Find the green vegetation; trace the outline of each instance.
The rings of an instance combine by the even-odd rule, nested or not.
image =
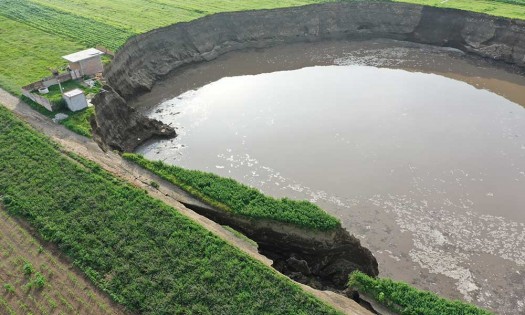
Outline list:
[[[445,314],[468,315],[490,315],[490,312],[460,301],[452,301],[442,298],[431,292],[419,290],[402,282],[397,282],[384,278],[373,278],[363,273],[356,271],[350,275],[349,286],[357,290],[370,296],[380,303],[397,313],[405,315],[441,315]]]
[[[9,283],[7,283],[3,285],[4,288],[7,293],[14,293],[15,291],[15,287],[11,284]]]
[[[70,81],[61,82],[60,86],[61,85],[64,92],[70,91],[77,88],[82,90],[86,94],[97,94],[100,90],[101,86],[96,80],[94,88],[87,87],[81,84],[79,80],[68,80]],[[41,95],[47,99],[52,103],[56,105],[59,110],[62,110],[66,108],[66,105],[62,95],[62,90],[61,92],[59,84],[48,87],[49,93]]]
[[[110,302],[109,297],[94,290],[92,285],[72,268],[71,264],[59,259],[52,252],[45,250],[38,240],[33,237],[22,225],[24,223],[8,215],[0,202],[0,277],[4,282],[4,290],[0,290],[0,314],[56,314],[85,314],[87,309],[89,314],[110,314],[114,315],[121,314],[120,308],[114,307]],[[24,274],[24,265],[28,266],[28,274]]]
[[[117,0],[113,1],[99,0],[86,1],[82,0],[0,0],[0,32],[2,36],[0,43],[0,86],[15,95],[20,95],[20,87],[50,75],[49,69],[63,67],[66,63],[61,56],[89,47],[102,45],[112,50],[118,49],[129,37],[153,29],[179,22],[189,21],[207,15],[219,12],[277,8],[324,2],[331,0],[263,0],[259,1],[199,0],[180,1],[172,0],[153,1],[139,0]],[[455,8],[514,18],[525,19],[525,0],[456,0],[452,1],[430,0],[395,0],[434,6]],[[83,124],[73,130],[87,136],[87,120],[83,119]]]
[[[458,9],[504,17],[519,19],[525,19],[525,0],[454,0],[450,1],[436,0],[392,0],[398,2],[403,2],[419,4],[438,7]]]
[[[159,189],[160,185],[156,182],[155,181],[151,181],[150,183],[150,187],[151,186],[156,189]]]
[[[56,10],[47,6],[37,4],[27,0],[4,0],[0,2],[0,14],[11,19],[25,24],[39,30],[65,38],[76,41],[87,46],[92,46],[101,45],[111,49],[116,49],[124,43],[134,33],[105,24],[101,21],[97,21],[74,14]],[[95,10],[106,12],[99,7]]]
[[[44,240],[53,242],[97,285],[115,300],[133,311],[146,314],[335,314],[335,311],[303,291],[288,279],[236,249],[178,212],[134,187],[111,176],[94,163],[78,158],[74,160],[60,153],[57,146],[14,117],[8,110],[0,106],[0,198],[9,213],[26,219],[40,234]]]
[[[220,12],[251,10],[296,6],[314,3],[327,2],[326,0],[259,0],[255,1],[243,0],[234,1],[230,0],[163,0],[157,1],[135,0],[92,0],[88,1],[82,0],[31,0],[33,2],[72,14],[77,14],[90,19],[108,24],[121,29],[127,29],[137,33],[142,33],[150,30],[175,23],[189,21],[207,15]]]
[[[41,273],[37,272],[35,275],[34,279],[30,282],[30,286],[33,287],[35,287],[39,289],[44,287],[46,283],[46,279],[45,278]]]
[[[248,243],[252,246],[256,248],[258,248],[258,244],[254,241],[242,233],[236,230],[229,226],[225,225],[222,227],[231,233],[238,238]]]
[[[63,125],[74,132],[83,136],[91,138],[92,136],[92,131],[90,123],[90,119],[94,114],[94,107],[89,107],[80,111],[74,112],[68,110],[58,84],[53,86],[49,87],[49,93],[42,95],[57,106],[58,110],[53,112],[48,111],[38,104],[35,103],[24,96],[21,98],[25,101],[32,107],[42,113],[44,111],[46,116],[53,117],[58,113],[65,113],[69,117],[59,122]],[[95,94],[99,92],[101,87],[100,83],[96,82],[94,87],[90,88],[83,85],[78,80],[71,80],[61,83],[62,87],[65,92],[78,88],[84,91],[85,94]]]
[[[180,187],[189,193],[207,203],[220,209],[250,218],[272,220],[291,224],[299,227],[324,231],[336,229],[340,226],[340,221],[327,213],[314,204],[307,201],[296,201],[285,198],[281,199],[276,199],[266,196],[256,189],[249,187],[229,178],[224,178],[211,173],[193,170],[189,170],[165,164],[161,161],[150,161],[139,155],[125,152],[124,157],[153,172],[164,179]]]
[[[74,132],[83,136],[91,138],[92,136],[92,129],[90,123],[90,119],[94,114],[94,107],[89,107],[77,112],[72,112],[68,111],[67,114],[70,116],[59,123],[63,125]]]
[[[26,275],[30,275],[34,273],[34,268],[31,263],[27,262],[23,264],[23,273]],[[9,199],[8,201],[10,202],[13,201]]]
[[[94,107],[89,107],[80,111],[74,112],[67,110],[62,110],[54,112],[51,112],[39,104],[24,96],[21,96],[20,99],[27,104],[36,111],[50,118],[54,118],[57,113],[64,113],[68,115],[68,117],[59,123],[63,125],[74,132],[83,136],[91,138],[92,136],[92,131],[90,123],[90,119],[94,114]]]
[[[57,68],[65,64],[65,60],[61,60],[61,56],[83,49],[83,45],[58,37],[5,17],[0,14],[0,32],[1,36],[0,45],[0,86],[15,95],[20,95],[20,88],[32,82],[37,81],[44,77],[51,75],[49,68]]]

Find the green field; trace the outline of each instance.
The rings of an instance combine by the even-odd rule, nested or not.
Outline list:
[[[54,68],[65,63],[61,56],[83,48],[84,46],[78,43],[64,39],[58,37],[33,28],[27,25],[7,18],[1,15],[3,9],[0,9],[0,86],[12,93],[17,95],[20,94],[20,87],[52,74],[47,68]]]
[[[112,177],[97,165],[75,156],[68,157],[57,151],[57,146],[16,118],[4,107],[0,106],[0,200],[10,214],[24,218],[39,232],[43,239],[54,243],[98,286],[130,310],[145,314],[335,314],[335,311],[303,291],[284,276],[254,260],[163,203],[150,197],[144,192]]]
[[[265,195],[256,189],[249,187],[229,178],[221,177],[211,173],[193,170],[189,170],[175,166],[167,165],[160,161],[152,162],[136,154],[125,153],[124,157],[153,172],[168,181],[180,187],[201,200],[222,210],[253,219],[261,219],[287,223],[301,228],[324,231],[333,230],[341,226],[340,221],[327,213],[318,206],[308,201],[297,201],[284,198],[276,199]]]

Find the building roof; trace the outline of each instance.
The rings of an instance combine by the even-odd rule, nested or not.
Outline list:
[[[81,89],[75,88],[77,89],[74,89],[64,93],[64,97],[65,96],[69,98],[71,98],[77,96],[84,93],[83,92]]]
[[[94,48],[91,48],[71,54],[61,57],[63,58],[70,62],[78,62],[84,60],[89,59],[93,57],[98,56],[103,54],[104,53]]]

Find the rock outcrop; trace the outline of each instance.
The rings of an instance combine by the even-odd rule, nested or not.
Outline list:
[[[95,116],[92,117],[90,122],[93,130],[94,140],[105,150],[114,150],[130,152],[139,145],[151,138],[156,137],[172,137],[176,136],[175,130],[171,127],[164,124],[156,120],[152,120],[137,113],[136,110],[127,105],[125,100],[109,86],[104,86],[101,92],[94,97],[92,101],[96,108]]]

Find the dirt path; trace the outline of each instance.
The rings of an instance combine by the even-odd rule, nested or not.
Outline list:
[[[66,150],[82,156],[99,164],[114,175],[126,180],[136,186],[147,190],[152,197],[156,198],[177,209],[182,213],[197,222],[222,239],[266,265],[271,266],[271,261],[258,253],[256,249],[247,242],[235,236],[220,225],[202,216],[187,208],[178,201],[186,199],[177,188],[147,171],[122,159],[119,155],[112,152],[104,152],[90,139],[80,136],[60,125],[53,123],[50,119],[35,111],[15,97],[0,88],[0,103],[12,111],[19,117],[31,125],[37,130],[48,136],[61,145]],[[346,314],[364,315],[371,314],[352,300],[332,292],[315,290],[305,285],[300,285],[307,291]],[[158,190],[148,185],[153,181],[161,185]]]

